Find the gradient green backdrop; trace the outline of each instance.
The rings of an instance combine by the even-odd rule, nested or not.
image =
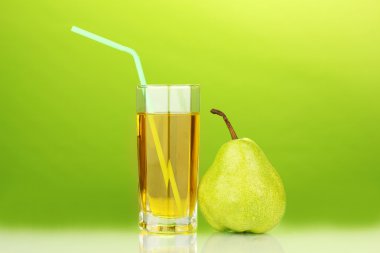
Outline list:
[[[327,224],[348,226],[374,224],[380,222],[380,125],[380,2],[373,0],[332,0],[304,1],[265,0],[141,1],[114,0],[104,1],[67,0],[58,2],[38,0],[34,1],[2,1],[0,8],[1,37],[0,48],[0,226],[54,226],[137,227],[137,182],[135,116],[135,87],[138,81],[132,57],[71,33],[71,26],[76,25],[107,37],[136,49],[141,56],[148,83],[201,83],[201,142],[200,175],[209,167],[220,145],[229,140],[229,134],[221,119],[207,112],[213,106],[227,113],[239,136],[252,138],[259,143],[282,176],[287,191],[288,205],[283,224],[294,225]],[[200,229],[208,228],[201,216]]]

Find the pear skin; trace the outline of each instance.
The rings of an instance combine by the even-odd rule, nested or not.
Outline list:
[[[221,146],[213,163],[201,180],[199,187],[198,198],[199,204],[201,211],[208,222],[215,230],[224,231],[263,233],[267,232],[279,223],[285,212],[286,200],[285,192],[281,178],[273,167],[260,147],[253,140],[246,138],[238,139],[236,134],[233,129],[226,116],[220,111],[213,109],[213,113],[217,114],[223,117],[230,131],[233,140],[229,141]]]

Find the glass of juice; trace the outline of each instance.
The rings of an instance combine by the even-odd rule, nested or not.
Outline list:
[[[199,143],[199,108],[199,85],[147,85],[137,87],[136,99],[137,105],[137,132],[139,187],[139,202],[140,206],[139,221],[140,228],[149,232],[164,233],[177,233],[192,232],[196,230],[197,222],[197,198]]]

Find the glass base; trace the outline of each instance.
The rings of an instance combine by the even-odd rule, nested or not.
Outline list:
[[[140,229],[148,232],[155,233],[191,233],[196,232],[197,225],[196,212],[192,217],[174,218],[166,218],[153,216],[151,213],[140,212],[139,217],[139,225]]]

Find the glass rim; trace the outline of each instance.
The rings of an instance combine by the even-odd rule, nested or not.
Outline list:
[[[200,85],[198,84],[146,84],[148,85],[140,86],[142,85],[137,85],[137,88],[140,89],[145,89],[151,87],[200,87]]]

